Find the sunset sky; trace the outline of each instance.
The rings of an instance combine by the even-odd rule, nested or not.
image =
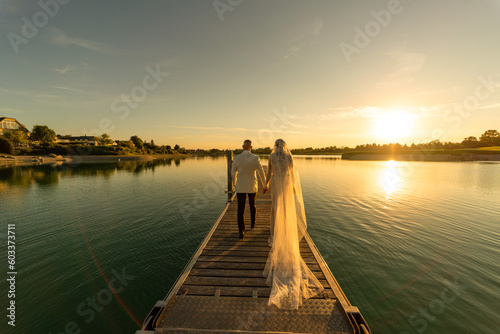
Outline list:
[[[178,144],[187,148],[237,148],[246,137],[252,139],[255,147],[271,146],[275,138],[283,138],[293,147],[353,146],[366,143],[449,141],[459,141],[470,135],[479,137],[486,129],[500,129],[500,0],[343,1],[275,0],[142,1],[52,0],[33,1],[23,0],[0,0],[0,116],[14,117],[31,129],[34,124],[47,125],[60,134],[84,135],[107,133],[114,139],[128,139],[132,135],[161,144]]]

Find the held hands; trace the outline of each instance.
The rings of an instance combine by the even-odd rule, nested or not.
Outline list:
[[[263,189],[263,194],[265,194],[268,190],[267,186],[264,186]]]

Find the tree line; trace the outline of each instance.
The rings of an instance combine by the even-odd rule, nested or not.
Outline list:
[[[14,154],[15,148],[26,154],[42,154],[47,153],[66,154],[81,150],[84,145],[84,151],[97,155],[130,155],[153,154],[178,154],[215,155],[223,154],[227,151],[214,148],[206,150],[205,149],[187,150],[177,144],[173,147],[169,145],[156,145],[154,140],[146,141],[135,135],[128,140],[118,140],[114,141],[105,133],[98,137],[94,137],[97,146],[90,148],[85,144],[68,144],[56,143],[57,138],[64,139],[72,136],[66,135],[56,135],[55,131],[44,125],[34,125],[29,138],[24,131],[7,132],[0,137],[0,153]],[[500,133],[496,130],[487,130],[478,138],[471,136],[465,138],[460,142],[443,142],[436,140],[426,143],[403,145],[398,143],[382,144],[370,144],[358,145],[353,148],[345,146],[332,146],[320,148],[314,148],[310,147],[298,149],[292,149],[292,154],[337,154],[355,151],[376,151],[380,152],[414,150],[461,149],[471,149],[485,147],[500,146]],[[270,154],[273,150],[269,147],[252,149],[255,154]],[[40,143],[40,148],[34,148],[34,143]],[[242,149],[233,151],[236,155]]]
[[[400,143],[378,144],[374,143],[370,144],[358,145],[353,148],[345,146],[340,147],[334,146],[319,148],[314,148],[310,147],[302,149],[296,149],[292,150],[292,154],[337,154],[355,151],[365,151],[386,152],[391,151],[430,150],[453,149],[471,149],[483,147],[487,147],[500,146],[500,133],[496,130],[487,130],[478,138],[471,136],[465,138],[460,142],[442,142],[439,140],[435,140],[425,143],[406,145],[408,144],[401,145]]]
[[[29,136],[24,132],[19,130],[5,133],[0,138],[0,153],[14,154],[17,149],[20,153],[27,154],[47,154],[51,153],[60,154],[70,154],[76,152],[86,152],[86,154],[99,155],[131,155],[154,154],[186,154],[187,150],[177,144],[173,147],[170,145],[156,145],[154,140],[146,141],[138,137],[137,135],[131,136],[129,140],[112,140],[109,135],[105,133],[100,136],[93,138],[96,145],[92,146],[85,142],[77,143],[56,143],[57,139],[68,139],[73,136],[67,135],[57,135],[56,132],[45,125],[34,125]]]

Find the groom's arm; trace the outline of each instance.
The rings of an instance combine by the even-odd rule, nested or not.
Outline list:
[[[258,158],[258,168],[257,168],[260,179],[263,186],[264,187],[266,187],[266,176],[260,161],[260,158]]]
[[[231,189],[232,191],[235,188],[237,175],[237,170],[236,165],[234,159],[233,160],[231,166],[231,173],[232,185],[233,189]]]
[[[265,180],[266,184],[265,182],[266,188],[269,184],[269,182],[271,178],[271,160],[270,158],[268,162],[267,174],[266,181]]]

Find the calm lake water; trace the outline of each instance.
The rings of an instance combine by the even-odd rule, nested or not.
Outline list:
[[[222,157],[155,160],[151,162],[50,167],[46,166],[0,168],[1,266],[3,274],[0,286],[3,313],[0,333],[74,333],[134,333],[156,301],[164,297],[224,207],[227,197],[224,193],[226,160]],[[344,161],[331,157],[295,157],[301,177],[310,234],[352,304],[358,306],[374,333],[498,333],[500,326],[500,163],[480,163]],[[17,254],[16,265],[16,329],[7,326],[7,224],[15,224]]]

